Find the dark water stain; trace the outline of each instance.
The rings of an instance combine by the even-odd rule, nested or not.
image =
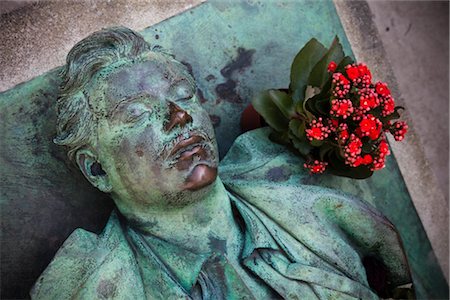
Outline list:
[[[284,181],[288,180],[291,175],[291,173],[289,169],[281,167],[273,167],[275,168],[271,168],[266,174],[266,178],[271,181],[276,182]]]
[[[232,103],[243,103],[242,99],[235,89],[236,87],[236,83],[234,80],[230,79],[224,83],[217,85],[215,90],[218,96],[222,99]]]
[[[245,11],[251,14],[256,14],[259,12],[260,8],[260,7],[264,7],[264,6],[261,1],[244,1],[240,2],[240,4]]]
[[[226,244],[227,246],[226,240],[219,239],[215,237],[209,236],[209,244],[211,247],[213,249],[220,253],[226,253]]]
[[[247,50],[245,48],[239,47],[237,50],[237,57],[229,63],[223,68],[220,71],[222,75],[226,78],[230,78],[236,71],[238,72],[242,72],[252,64],[252,58],[254,54],[256,51],[255,49],[251,49]]]
[[[216,93],[219,98],[231,103],[242,103],[244,102],[236,90],[237,85],[238,81],[234,78],[233,78],[236,74],[241,73],[252,64],[252,60],[253,56],[256,51],[255,49],[251,49],[247,50],[245,48],[239,47],[237,50],[237,57],[231,61],[225,66],[220,71],[222,75],[226,80],[225,82],[217,85],[215,89]]]
[[[212,114],[210,115],[209,115],[211,122],[214,128],[218,127],[220,125],[221,121],[221,120],[220,116]]]
[[[105,279],[102,279],[99,283],[99,284],[96,291],[97,291],[97,295],[98,295],[100,299],[107,299],[114,298],[116,295],[117,286],[116,285],[113,281]]]

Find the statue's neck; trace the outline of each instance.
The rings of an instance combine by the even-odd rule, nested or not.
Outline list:
[[[217,178],[210,190],[203,198],[198,200],[191,204],[185,206],[163,211],[140,210],[131,217],[127,216],[131,225],[143,233],[154,235],[171,243],[197,253],[206,253],[214,251],[230,251],[230,249],[236,249],[240,238],[239,228],[234,219],[229,198],[221,180]],[[226,249],[214,249],[215,245],[224,245],[223,241],[226,241]],[[214,240],[219,240],[223,243],[214,243]]]

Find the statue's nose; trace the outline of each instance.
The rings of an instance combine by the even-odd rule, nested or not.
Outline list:
[[[192,118],[186,111],[181,108],[176,104],[172,102],[169,102],[169,120],[166,124],[164,128],[167,132],[169,132],[177,125],[178,125],[182,128],[183,127],[188,123],[192,122]]]

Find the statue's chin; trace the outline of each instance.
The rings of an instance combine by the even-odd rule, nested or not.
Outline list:
[[[197,164],[190,173],[184,184],[184,189],[186,190],[195,191],[205,187],[213,183],[217,176],[217,168],[209,166],[205,164]]]

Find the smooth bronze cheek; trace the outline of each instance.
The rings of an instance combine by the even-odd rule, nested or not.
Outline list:
[[[154,160],[155,154],[154,156],[155,150],[151,147],[150,142],[155,137],[153,132],[148,130],[137,135],[134,134],[136,133],[124,134],[116,150],[116,155],[117,159],[116,166],[127,166],[120,169],[120,174],[118,174],[122,180],[129,186],[137,187],[139,184],[141,189],[146,189],[143,185],[151,183],[145,183],[145,178],[150,179],[157,179],[158,183],[161,176],[161,170],[162,166],[160,161]]]

